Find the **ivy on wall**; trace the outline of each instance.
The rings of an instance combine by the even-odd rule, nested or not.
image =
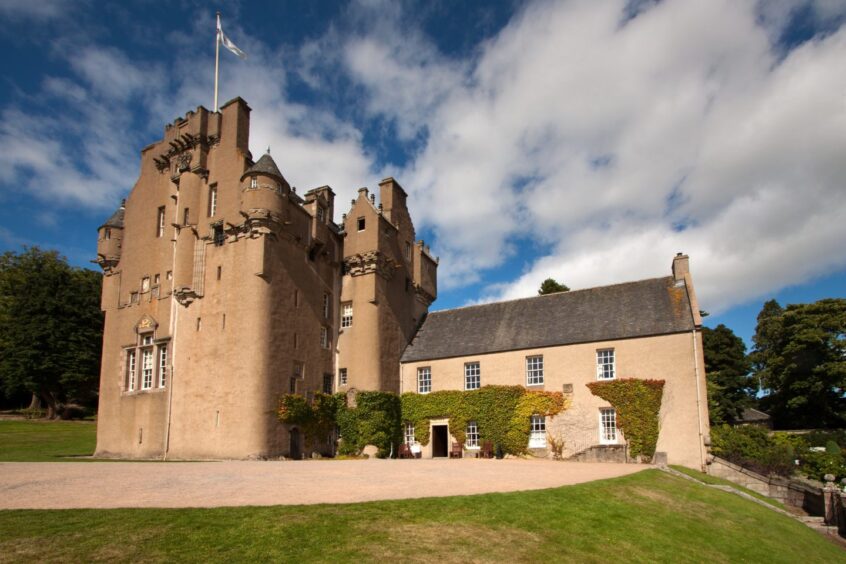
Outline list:
[[[659,431],[659,414],[663,394],[664,380],[637,379],[621,379],[615,380],[586,383],[592,394],[608,401],[617,412],[617,425],[623,432],[629,445],[631,457],[642,456],[651,460],[655,452]]]
[[[298,426],[307,445],[315,446],[317,442],[325,440],[333,429],[336,423],[336,413],[343,400],[343,396],[339,397],[318,392],[310,403],[303,395],[295,394],[284,395],[280,398],[276,416],[284,423]]]
[[[396,453],[402,440],[402,432],[400,422],[401,409],[399,397],[395,393],[369,391],[371,392],[359,392],[356,397],[356,408],[349,407],[346,402],[346,397],[343,393],[335,395],[339,400],[336,412],[336,421],[339,429],[341,440],[339,447],[339,454],[359,454],[366,445],[375,445],[379,449],[377,456],[381,458],[387,457],[392,451]]]
[[[465,443],[467,422],[476,421],[481,442],[489,441],[506,453],[521,454],[527,451],[530,432],[530,418],[533,414],[553,416],[570,406],[561,392],[530,391],[520,386],[485,386],[479,389],[467,391],[440,391],[427,394],[406,393],[401,396],[402,406],[402,421],[414,424],[415,438],[419,443],[426,445],[430,439],[430,420],[448,417],[451,434],[461,443]]]

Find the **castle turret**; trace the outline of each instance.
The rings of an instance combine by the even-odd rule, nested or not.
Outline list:
[[[98,230],[97,262],[104,271],[108,272],[115,268],[120,260],[124,226],[125,204],[125,199],[119,207]]]
[[[290,186],[283,176],[268,150],[256,163],[245,171],[241,177],[241,189],[243,193],[242,202],[242,211],[249,214],[255,210],[266,210],[274,215],[281,215],[284,202],[291,190]]]

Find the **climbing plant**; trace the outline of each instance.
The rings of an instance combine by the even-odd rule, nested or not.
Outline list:
[[[277,410],[277,417],[284,423],[298,426],[301,431],[306,442],[313,445],[317,441],[325,440],[335,425],[336,412],[342,399],[335,396],[318,392],[311,401],[299,394],[290,394],[284,395],[280,398]]]
[[[347,406],[345,394],[339,394],[335,396],[338,400],[336,412],[336,421],[341,439],[339,446],[339,454],[359,454],[366,445],[374,445],[379,448],[377,456],[383,458],[397,452],[399,445],[402,441],[400,400],[396,394],[388,392],[359,392],[356,396],[356,407]]]
[[[659,414],[663,394],[664,380],[635,379],[620,379],[608,381],[593,382],[586,384],[592,394],[608,401],[617,412],[617,425],[623,432],[628,442],[631,456],[642,456],[650,459],[654,456],[659,432]]]
[[[490,441],[505,453],[520,454],[527,452],[530,430],[530,418],[533,414],[554,416],[568,407],[562,392],[529,391],[520,386],[485,386],[479,389],[468,391],[440,391],[427,394],[406,393],[402,395],[402,421],[414,424],[416,441],[425,445],[430,441],[430,420],[438,418],[449,418],[450,432],[460,442],[465,442],[467,422],[476,421],[481,441]]]

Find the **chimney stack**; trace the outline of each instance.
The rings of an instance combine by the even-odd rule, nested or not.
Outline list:
[[[679,251],[674,258],[672,264],[672,271],[674,279],[677,282],[685,280],[685,275],[689,273],[689,256]]]

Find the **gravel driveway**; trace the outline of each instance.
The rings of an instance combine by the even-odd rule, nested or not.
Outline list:
[[[142,462],[0,463],[0,509],[116,508],[121,507],[199,507],[347,503],[377,500],[449,496],[549,488],[626,475],[643,470],[648,466],[601,463],[573,463],[542,460],[522,460],[431,459],[427,460],[323,460],[264,462],[241,461],[164,463]]]

